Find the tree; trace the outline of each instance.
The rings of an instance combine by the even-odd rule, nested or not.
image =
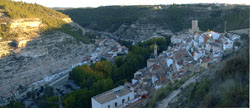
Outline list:
[[[20,102],[16,101],[9,101],[11,102],[7,105],[2,107],[0,105],[0,108],[25,108],[25,105]]]
[[[115,58],[115,62],[118,67],[120,67],[124,62],[123,57],[121,56],[119,56]]]
[[[112,79],[108,78],[109,79],[103,79],[98,81],[94,83],[91,89],[91,90],[95,91],[96,94],[99,94],[103,92],[113,88],[114,86],[113,87],[113,83]]]

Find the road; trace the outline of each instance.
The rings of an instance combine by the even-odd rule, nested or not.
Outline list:
[[[182,93],[181,92],[181,89],[180,88],[184,88],[190,84],[193,83],[195,83],[200,77],[206,75],[204,76],[210,77],[214,75],[212,74],[216,74],[216,70],[221,70],[221,69],[224,65],[226,62],[226,60],[221,60],[223,61],[213,63],[212,65],[211,63],[210,69],[205,71],[201,71],[200,73],[197,73],[191,77],[183,84],[182,85],[179,89],[176,90],[171,93],[170,94],[170,95],[158,103],[158,104],[157,108],[166,108],[168,105],[170,103],[177,99],[178,94]]]
[[[52,86],[58,83],[63,80],[68,79],[69,75],[69,73],[66,73],[66,74],[57,79],[53,80],[54,81],[46,82],[44,83],[39,86],[34,86],[33,90],[40,88],[40,87],[46,85],[44,84],[49,84],[47,85]],[[29,89],[24,92],[16,96],[16,99],[21,99],[22,97],[23,96],[27,94],[28,92],[32,90],[33,89]]]
[[[69,77],[69,73],[66,74],[58,79],[57,79],[49,84],[49,86],[52,86],[63,85],[61,84],[67,82]]]
[[[171,101],[174,100],[181,91],[181,90],[179,87],[176,91],[175,89],[171,94],[170,92],[170,95],[161,101],[159,103],[157,107],[158,108],[166,108]],[[196,82],[196,81],[199,77],[201,75],[197,74],[195,75],[190,78],[183,84],[182,84],[181,88],[184,88],[188,85],[192,83]]]

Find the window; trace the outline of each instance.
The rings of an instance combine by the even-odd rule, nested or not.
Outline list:
[[[108,105],[108,108],[110,108],[110,105]]]
[[[122,99],[122,103],[126,102],[125,101],[125,99]]]
[[[115,107],[117,107],[117,102],[115,102]]]
[[[130,101],[130,97],[128,97],[128,101]]]

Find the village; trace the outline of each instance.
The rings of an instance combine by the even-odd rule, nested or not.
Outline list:
[[[250,36],[249,21],[249,9],[250,3],[243,1],[181,1],[148,0],[140,1],[114,1],[108,0],[101,2],[84,0],[71,2],[66,0],[42,0],[0,0],[0,108],[175,108],[218,107],[249,107],[249,53],[250,49],[249,40]]]
[[[200,32],[198,26],[198,21],[193,19],[192,23],[192,27],[188,33],[180,33],[172,36],[171,41],[172,45],[169,46],[167,50],[157,55],[158,48],[156,42],[154,45],[154,56],[147,60],[147,67],[141,69],[134,73],[134,77],[131,82],[127,82],[123,85],[98,95],[91,98],[92,104],[92,108],[107,108],[120,107],[118,108],[128,107],[133,104],[137,102],[143,98],[146,98],[160,88],[165,87],[168,82],[174,83],[176,81],[184,79],[195,71],[196,72],[202,71],[205,69],[209,69],[209,65],[214,62],[218,62],[233,51],[238,49],[239,45],[234,45],[235,42],[241,43],[240,36],[232,33],[222,34],[212,31]],[[40,87],[47,85],[55,87],[54,91],[55,89],[61,95],[67,94],[80,89],[80,87],[75,84],[71,81],[68,81],[69,73],[74,67],[86,64],[89,65],[103,59],[110,61],[113,61],[116,56],[128,55],[128,48],[121,45],[113,39],[106,37],[101,38],[103,39],[95,39],[95,46],[92,50],[92,53],[87,56],[79,63],[73,65],[67,69],[56,73],[52,75],[31,84],[26,91],[18,91],[14,94],[13,94],[12,98],[17,99],[27,99],[27,93],[33,91],[40,91]],[[23,102],[28,106],[33,106],[33,102],[27,101]],[[68,80],[61,84],[56,84],[61,82],[66,79]],[[162,38],[162,36],[156,36],[152,38]],[[43,95],[43,93],[39,93],[38,97]],[[4,103],[7,103],[6,99],[2,98],[5,100]]]
[[[146,98],[155,91],[161,88],[166,86],[167,82],[173,83],[176,81],[183,79],[188,76],[192,73],[202,71],[209,68],[210,63],[218,62],[231,53],[239,48],[241,46],[238,44],[234,45],[234,43],[241,43],[240,36],[235,34],[229,33],[218,33],[213,31],[201,32],[199,31],[198,22],[197,20],[192,20],[192,29],[189,30],[189,33],[181,33],[171,37],[171,41],[172,45],[165,51],[158,55],[157,52],[157,44],[154,45],[154,57],[147,60],[147,67],[141,69],[134,73],[134,77],[131,82],[125,82],[124,86],[120,86],[111,90],[95,96],[91,98],[92,104],[92,108],[119,108],[128,107],[142,98]]]

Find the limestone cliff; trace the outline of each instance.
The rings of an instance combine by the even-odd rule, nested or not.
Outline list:
[[[5,97],[9,97],[13,95],[19,91],[21,92],[27,90],[31,84],[53,74],[58,73],[70,68],[75,64],[81,62],[89,54],[90,54],[95,47],[93,44],[86,44],[82,43],[79,39],[84,38],[85,29],[80,26],[72,21],[70,17],[57,11],[50,8],[45,7],[41,5],[21,2],[17,2],[10,0],[0,0],[0,98]],[[78,37],[78,41],[76,38]]]
[[[26,37],[22,37],[22,41],[19,41],[18,47],[10,50],[11,54],[4,57],[0,58],[0,95],[5,97],[9,96],[14,93],[19,89],[24,88],[28,86],[34,82],[39,80],[45,77],[61,71],[70,67],[74,64],[81,62],[83,59],[85,57],[93,50],[94,46],[81,43],[76,41],[73,37],[62,32],[59,31],[49,35],[41,35],[36,34],[27,36]],[[7,44],[10,42],[2,42],[2,44]],[[5,47],[10,47],[9,45]]]
[[[136,24],[126,25],[125,24],[119,27],[117,31],[113,33],[113,37],[117,39],[119,39],[127,41],[143,41],[148,39],[153,36],[170,36],[174,34],[171,31],[160,26],[155,24],[146,24],[134,23]]]
[[[41,29],[42,24],[42,20],[41,20],[38,18],[20,18],[18,19],[14,19],[9,22],[10,24],[11,33],[12,32],[28,32],[32,31],[39,30],[40,27]]]
[[[85,44],[77,40],[72,36],[67,34],[60,31],[55,31],[51,34],[44,34],[39,32],[39,29],[43,26],[42,21],[38,18],[23,18],[19,19],[11,19],[6,23],[10,25],[10,29],[12,33],[19,33],[13,39],[7,40],[0,39],[0,88],[0,96],[6,97],[13,96],[17,91],[24,90],[33,83],[46,77],[51,75],[62,71],[69,68],[74,64],[82,62],[85,57],[92,52],[95,47],[93,44]],[[61,19],[76,29],[81,29],[85,33],[83,28],[77,24],[73,22],[70,18]]]
[[[9,33],[12,33],[17,35],[18,36],[13,36],[8,38],[7,41],[5,38],[5,40],[1,38],[2,37],[0,33],[0,57],[0,58],[8,55],[14,50],[17,48],[20,49],[21,47],[25,47],[27,42],[32,40],[32,39],[41,36],[39,35],[40,29],[44,28],[44,24],[43,24],[41,19],[37,18],[21,18],[17,19],[5,18],[7,20],[2,20],[2,25],[9,25]],[[66,23],[67,23],[71,24],[72,28],[84,30],[81,26],[72,26],[77,24],[73,22],[72,21],[70,18],[63,18],[62,20]]]

